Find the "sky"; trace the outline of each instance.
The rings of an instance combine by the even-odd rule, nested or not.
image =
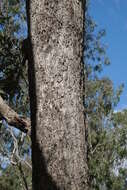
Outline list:
[[[104,72],[103,75],[108,77],[113,81],[115,88],[121,84],[122,82],[125,85],[123,93],[121,97],[120,103],[118,105],[116,109],[121,110],[127,108],[127,0],[91,0],[90,6],[89,9],[90,14],[97,24],[99,29],[104,29],[106,30],[105,43],[108,45],[107,54],[111,62],[110,66],[104,68]]]

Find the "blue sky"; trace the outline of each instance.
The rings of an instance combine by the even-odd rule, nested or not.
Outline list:
[[[110,58],[111,64],[109,67],[105,67],[104,71],[104,75],[109,76],[110,78],[114,83],[115,87],[124,82],[125,86],[123,94],[122,94],[120,102],[117,108],[118,109],[120,109],[127,108],[127,0],[91,0],[89,11],[91,16],[93,17],[97,24],[99,29],[106,29],[106,34],[105,41],[108,46],[107,53],[108,57]]]

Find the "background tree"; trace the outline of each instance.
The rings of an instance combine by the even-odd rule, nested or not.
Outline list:
[[[29,102],[28,89],[27,72],[27,68],[23,61],[25,56],[22,53],[21,49],[23,38],[25,38],[25,24],[26,20],[25,11],[25,1],[7,0],[3,0],[5,1],[1,1],[0,8],[0,96],[1,94],[0,100],[0,104],[3,103],[2,97],[20,116],[29,116]],[[5,121],[6,117],[3,118],[3,115],[1,115],[0,132],[0,139],[1,137],[0,146],[0,169],[1,173],[0,180],[0,189],[15,189],[17,186],[17,189],[26,189],[25,184],[23,180],[23,175],[25,176],[29,175],[29,179],[26,177],[26,181],[28,182],[29,190],[31,187],[31,169],[28,169],[31,167],[30,160],[31,154],[29,137],[18,131],[14,130],[10,128]],[[23,167],[23,171],[21,174],[21,167]],[[4,104],[2,104],[2,109]],[[10,113],[12,114],[11,109]]]
[[[125,164],[126,154],[126,121],[124,116],[120,120],[119,115],[123,115],[123,110],[119,113],[114,113],[114,110],[118,103],[120,99],[120,95],[122,92],[123,84],[115,91],[112,82],[109,78],[104,77],[100,77],[100,72],[102,72],[105,65],[109,65],[110,61],[106,55],[106,46],[102,42],[102,38],[105,34],[105,30],[96,31],[97,25],[89,15],[87,10],[86,15],[86,38],[85,67],[85,71],[86,75],[85,80],[85,111],[87,119],[88,131],[88,146],[89,144],[88,153],[88,162],[90,181],[89,185],[91,186],[91,189],[126,189],[126,168],[122,166]],[[121,123],[115,122],[119,120]]]

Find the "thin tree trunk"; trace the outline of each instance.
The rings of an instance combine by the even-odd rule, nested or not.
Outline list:
[[[31,103],[32,136],[32,151],[33,173],[33,190],[54,190],[58,189],[63,190],[87,190],[87,161],[86,157],[85,134],[84,112],[83,101],[83,32],[84,12],[83,8],[86,1],[80,0],[32,0],[27,3],[28,19],[28,30],[30,42],[32,49],[30,53],[29,62],[30,99]]]

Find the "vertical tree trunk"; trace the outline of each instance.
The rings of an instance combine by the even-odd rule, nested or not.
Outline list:
[[[85,133],[83,99],[83,33],[84,12],[83,7],[86,1],[80,0],[32,0],[27,2],[29,2],[28,13],[29,35],[31,42],[33,58],[31,57],[29,61],[30,73],[30,86],[32,130],[32,151],[33,173],[33,190],[53,190],[57,189],[64,190],[87,190],[87,165],[86,158]]]

